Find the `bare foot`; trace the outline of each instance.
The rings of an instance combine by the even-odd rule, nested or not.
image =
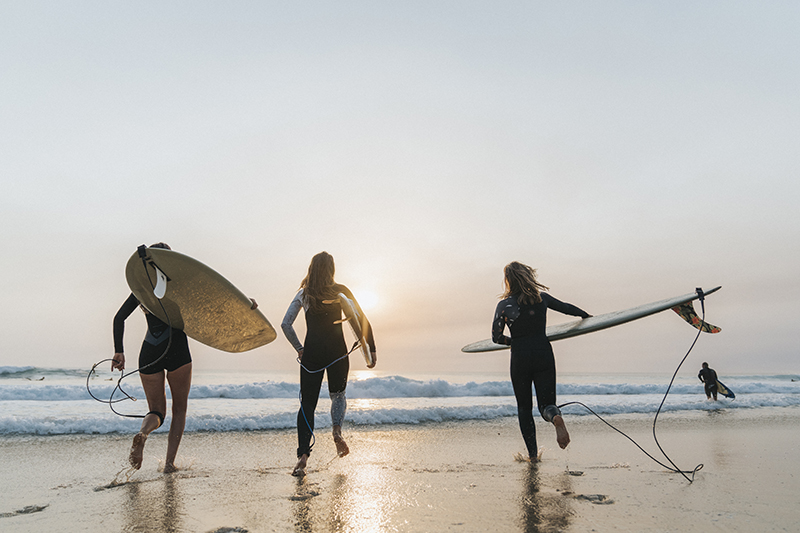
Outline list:
[[[129,462],[134,469],[140,469],[143,459],[143,450],[147,437],[141,431],[134,436],[132,445],[129,456]]]
[[[291,474],[292,475],[297,477],[301,477],[305,475],[305,469],[307,465],[308,455],[304,454],[299,459]]]
[[[570,442],[569,434],[566,428],[565,424],[561,415],[556,415],[553,419],[553,423],[556,429],[556,433],[557,441],[561,449],[565,449]]]
[[[173,464],[165,464],[163,469],[163,473],[172,473],[177,471],[179,469]]]
[[[338,457],[343,457],[349,454],[349,448],[346,443],[341,434],[341,426],[333,426],[333,438],[336,446],[337,452]]]
[[[336,446],[338,456],[343,457],[349,454],[349,448],[344,439],[340,436],[334,437],[334,441]]]

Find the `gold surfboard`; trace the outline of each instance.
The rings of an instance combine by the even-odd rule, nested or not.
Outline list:
[[[131,256],[126,265],[126,279],[134,295],[147,310],[174,328],[181,329],[190,337],[208,346],[232,353],[244,352],[267,344],[276,338],[276,332],[266,317],[257,309],[251,309],[252,303],[250,299],[220,274],[193,258],[175,251],[158,248],[140,248],[144,254],[144,259],[138,251]],[[162,298],[157,298],[154,292]]]

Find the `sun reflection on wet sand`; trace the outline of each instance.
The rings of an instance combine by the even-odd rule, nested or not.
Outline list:
[[[403,497],[395,486],[396,479],[388,451],[381,449],[371,449],[358,446],[359,455],[333,460],[330,465],[330,477],[312,476],[319,480],[318,485],[310,475],[298,480],[294,496],[294,530],[298,533],[308,533],[315,531],[374,533],[394,530],[392,524],[398,505],[402,504]]]
[[[385,463],[390,461],[385,450],[373,448],[361,448],[359,457],[351,459],[347,472],[335,475],[332,482],[332,499],[330,509],[330,529],[334,531],[351,532],[375,532],[386,531],[390,523],[397,498],[396,492],[391,487],[391,477],[387,475]]]

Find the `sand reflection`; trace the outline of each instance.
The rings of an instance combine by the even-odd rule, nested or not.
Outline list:
[[[295,494],[291,499],[295,501],[294,508],[294,532],[299,533],[310,533],[315,530],[342,533],[375,533],[390,530],[394,511],[402,498],[394,486],[394,478],[390,469],[385,464],[369,462],[380,454],[376,453],[357,461],[347,457],[339,467],[347,466],[347,471],[334,474],[318,485],[309,479],[310,475],[298,480]]]
[[[332,497],[329,520],[329,526],[332,531],[341,532],[353,532],[376,533],[386,530],[390,520],[390,511],[393,507],[386,477],[385,471],[381,466],[373,464],[362,464],[349,473],[336,475],[333,480]]]
[[[541,474],[537,466],[532,465],[525,470],[522,479],[522,494],[520,500],[521,511],[520,528],[522,532],[531,533],[545,533],[563,531],[570,525],[571,507],[571,499],[563,494],[571,492],[571,484],[569,476],[565,474],[551,479],[557,485],[554,491],[552,487],[544,487],[541,481]]]
[[[158,531],[171,532],[185,530],[183,522],[183,502],[177,479],[169,474],[158,479],[146,482],[130,482],[125,485],[128,500],[125,506],[126,523],[122,531]]]

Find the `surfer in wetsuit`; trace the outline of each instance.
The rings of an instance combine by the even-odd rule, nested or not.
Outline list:
[[[184,430],[192,373],[192,362],[186,335],[182,330],[173,328],[145,309],[132,293],[114,316],[113,333],[115,352],[112,362],[112,371],[118,369],[122,372],[125,367],[123,341],[125,320],[140,306],[146,317],[148,327],[140,352],[138,364],[140,377],[150,411],[143,419],[140,431],[134,436],[129,458],[130,465],[137,470],[141,467],[145,442],[151,432],[159,428],[164,422],[167,404],[165,389],[165,377],[169,385],[172,398],[172,416],[169,433],[166,460],[163,471],[167,473],[174,472],[176,468],[174,463]],[[157,243],[150,247],[154,248],[171,249],[166,243]],[[257,303],[252,299],[253,309],[257,308]]]
[[[502,300],[497,306],[492,326],[492,342],[511,346],[511,380],[517,403],[519,425],[532,463],[538,460],[538,452],[533,415],[533,402],[531,386],[535,388],[539,412],[544,419],[555,426],[557,442],[563,450],[571,441],[560,411],[556,404],[556,369],[552,346],[546,336],[546,313],[549,308],[564,314],[586,318],[592,316],[576,306],[562,302],[542,291],[549,288],[536,281],[536,270],[517,261],[507,264],[504,270],[505,291]],[[507,325],[510,331],[510,337],[504,335],[504,329]]]
[[[345,392],[349,369],[348,352],[342,330],[342,310],[338,295],[342,293],[353,302],[359,314],[364,317],[363,312],[351,292],[346,286],[334,282],[335,267],[333,257],[326,252],[321,252],[312,258],[307,275],[300,284],[300,290],[292,301],[283,319],[281,327],[286,337],[298,353],[298,359],[301,365],[300,376],[301,407],[297,415],[298,445],[297,453],[298,461],[292,473],[299,476],[304,473],[311,450],[311,442],[314,426],[314,414],[322,385],[323,373],[327,373],[329,393],[331,400],[332,433],[338,456],[343,457],[350,451],[342,436],[341,429],[346,410]],[[299,341],[293,326],[301,308],[305,311],[306,327],[305,344]],[[371,326],[367,322],[366,337],[374,361],[376,361],[376,350]]]
[[[717,379],[717,375],[715,371],[709,367],[707,362],[703,362],[702,367],[698,375],[699,380],[704,383],[705,391],[707,399],[711,399],[713,394],[713,400],[717,401],[718,390]]]

